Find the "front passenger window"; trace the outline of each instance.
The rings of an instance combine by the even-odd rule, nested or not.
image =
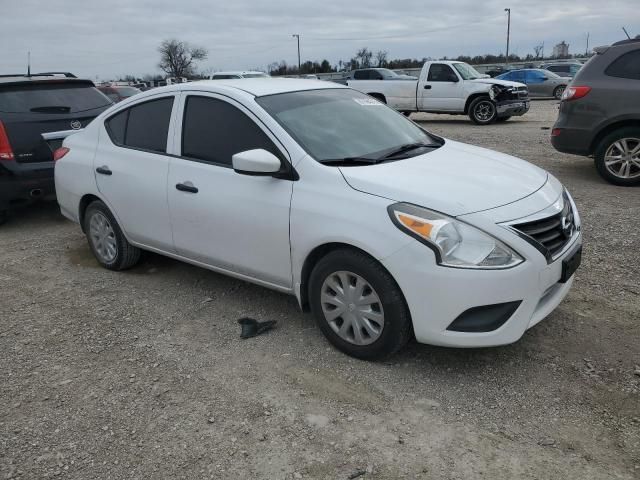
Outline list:
[[[237,153],[254,149],[264,149],[281,158],[281,154],[275,145],[255,122],[239,109],[227,102],[213,98],[191,95],[186,101],[182,132],[182,156],[226,166],[232,166],[232,156]]]

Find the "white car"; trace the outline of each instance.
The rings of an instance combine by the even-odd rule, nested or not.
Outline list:
[[[342,351],[359,358],[377,359],[399,350],[413,334],[420,343],[459,347],[483,347],[512,343],[554,310],[570,290],[581,253],[580,221],[574,202],[558,180],[540,168],[507,155],[437,137],[376,100],[347,87],[327,82],[297,79],[250,79],[182,84],[145,92],[111,107],[80,132],[69,136],[56,152],[55,183],[62,214],[81,225],[96,258],[106,269],[121,270],[135,266],[142,250],[148,250],[296,296],[301,307],[312,311],[328,340]]]
[[[268,74],[258,71],[226,71],[222,72],[217,72],[209,76],[209,80],[227,80],[231,79],[254,78],[271,78]]]
[[[488,78],[478,72],[471,66],[463,62],[453,61],[426,61],[422,67],[419,78],[403,78],[386,69],[366,69],[354,71],[353,78],[347,79],[347,85],[371,96],[408,115],[413,112],[426,112],[440,114],[467,114],[473,122],[480,125],[486,125],[499,121],[506,121],[512,116],[523,116],[530,108],[527,85],[511,81]]]

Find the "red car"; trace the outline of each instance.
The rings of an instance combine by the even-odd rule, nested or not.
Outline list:
[[[137,88],[129,86],[98,86],[97,88],[114,102],[116,103],[137,94],[142,91]]]

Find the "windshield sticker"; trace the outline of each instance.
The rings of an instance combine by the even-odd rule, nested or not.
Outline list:
[[[384,104],[375,99],[371,98],[354,98],[353,100],[357,103],[364,106],[380,106]]]

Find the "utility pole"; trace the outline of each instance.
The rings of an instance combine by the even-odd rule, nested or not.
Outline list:
[[[298,59],[298,73],[299,75],[301,74],[301,70],[300,51],[300,35],[298,34],[293,34],[292,37],[296,37],[297,39]]]
[[[589,48],[589,40],[590,34],[591,33],[587,32],[586,39],[586,47],[585,56],[588,56]]]
[[[509,8],[504,8],[505,12],[507,12],[508,16],[507,40],[506,49],[506,53],[505,64],[508,65],[509,61],[509,50],[510,30],[510,17],[511,9]]]

